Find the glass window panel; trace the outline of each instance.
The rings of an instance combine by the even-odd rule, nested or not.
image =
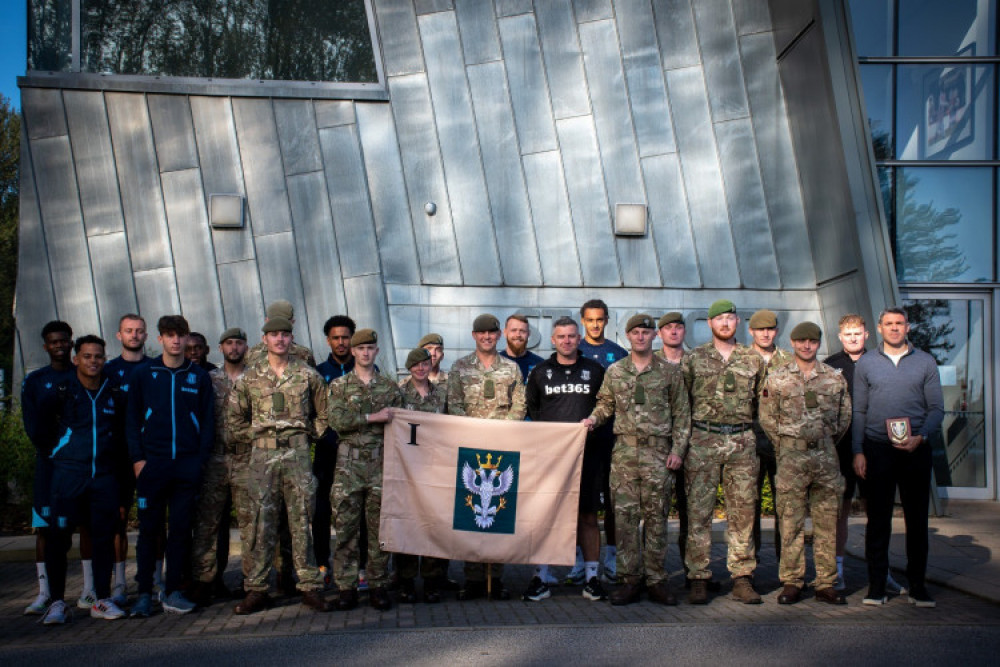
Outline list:
[[[888,56],[892,55],[892,0],[850,0],[849,7],[856,49],[858,57],[869,57]]]
[[[894,212],[892,207],[893,187],[893,169],[889,167],[877,167],[877,173],[879,181],[883,209],[889,229],[894,230],[892,218]]]
[[[993,55],[995,47],[995,0],[899,0],[898,56],[911,56]]]
[[[191,0],[81,0],[82,27],[81,46],[84,72],[268,80],[344,82],[377,82],[377,75],[364,0],[220,0],[216,2],[195,2]]]
[[[928,282],[985,282],[993,280],[993,168],[951,167],[897,168],[896,175],[895,251],[897,277],[901,283]]]
[[[892,159],[894,153],[892,137],[892,77],[893,65],[861,65],[860,70],[866,110],[876,160]]]
[[[72,0],[30,0],[27,8],[28,36],[28,71],[67,71],[71,69],[72,43]]]
[[[993,159],[994,153],[993,129],[994,125],[994,87],[993,66],[898,65],[895,143],[897,159],[910,160],[972,160]]]

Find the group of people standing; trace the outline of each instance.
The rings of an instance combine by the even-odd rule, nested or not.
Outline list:
[[[65,579],[72,532],[80,527],[85,587],[76,605],[105,620],[126,616],[127,517],[134,501],[138,514],[137,591],[129,615],[149,617],[157,600],[165,612],[182,613],[232,594],[220,579],[228,557],[230,507],[234,508],[241,537],[244,586],[235,614],[250,614],[271,606],[270,575],[274,566],[281,592],[297,591],[304,605],[317,611],[354,609],[364,587],[372,608],[389,610],[393,585],[399,602],[417,602],[420,576],[424,601],[434,603],[454,587],[460,600],[509,598],[501,566],[467,562],[461,587],[447,578],[448,561],[396,553],[394,577],[378,541],[384,428],[397,408],[492,419],[579,422],[588,428],[580,484],[577,562],[564,581],[583,586],[583,597],[622,605],[638,602],[645,591],[655,603],[677,604],[665,567],[667,518],[676,489],[688,602],[704,605],[719,587],[710,570],[711,525],[720,482],[725,496],[732,598],[752,605],[762,601],[752,578],[758,561],[761,486],[770,476],[778,514],[781,591],[778,603],[797,603],[805,583],[804,523],[807,512],[813,517],[816,600],[844,605],[842,550],[855,479],[864,480],[869,520],[866,542],[870,587],[864,604],[883,604],[892,588],[887,556],[895,489],[899,488],[907,521],[909,601],[919,606],[934,606],[925,586],[931,436],[940,426],[944,408],[934,360],[908,343],[905,310],[888,308],[878,319],[883,343],[866,353],[867,332],[860,316],[847,315],[839,323],[844,350],[822,364],[816,358],[823,332],[807,321],[791,329],[791,354],[777,347],[777,317],[760,310],[749,321],[752,347],[735,342],[740,320],[732,301],[716,300],[707,311],[712,340],[688,352],[683,315],[635,315],[626,322],[627,351],[605,337],[608,305],[593,299],[581,307],[580,322],[566,316],[552,322],[552,355],[546,360],[528,351],[528,318],[513,314],[505,323],[506,348],[500,351],[501,322],[486,312],[472,322],[475,350],[442,371],[443,337],[426,334],[406,357],[407,376],[397,383],[376,366],[380,334],[338,314],[323,325],[330,355],[317,366],[310,351],[294,342],[294,310],[286,300],[269,305],[260,343],[250,347],[244,330],[229,328],[219,338],[222,366],[207,363],[208,343],[180,316],[164,316],[156,323],[162,355],[145,357],[146,322],[134,313],[120,319],[121,357],[106,362],[104,340],[89,334],[73,341],[70,325],[52,321],[41,332],[51,363],[26,377],[21,397],[26,429],[38,452],[33,523],[38,529],[39,596],[25,611],[52,625],[66,622]],[[522,599],[540,602],[560,580],[539,563]],[[606,547],[602,564],[598,513],[603,506]],[[330,585],[338,590],[332,603],[322,593]],[[622,584],[608,596],[604,583]],[[664,347],[653,353],[657,333]]]

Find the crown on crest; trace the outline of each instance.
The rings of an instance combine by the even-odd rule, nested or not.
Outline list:
[[[498,458],[495,464],[492,463],[492,453],[488,453],[485,463],[481,460],[479,453],[476,454],[478,467],[484,470],[488,470],[495,469],[499,468],[502,457],[502,455],[498,457]]]

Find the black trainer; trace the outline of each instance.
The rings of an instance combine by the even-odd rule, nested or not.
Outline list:
[[[908,594],[908,600],[910,604],[914,605],[918,608],[936,608],[936,602],[928,593],[925,586],[911,585]]]
[[[522,595],[522,600],[527,601],[540,601],[545,599],[551,597],[551,592],[549,588],[538,576],[533,577],[524,593]]]
[[[608,596],[598,577],[595,576],[590,578],[587,584],[584,588],[582,592],[583,597],[589,600],[596,601],[606,600]]]

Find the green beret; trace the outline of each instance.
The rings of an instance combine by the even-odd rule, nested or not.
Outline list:
[[[351,338],[351,343],[352,347],[367,344],[377,344],[378,338],[377,333],[372,329],[366,329],[359,329]]]
[[[262,328],[263,333],[283,331],[290,332],[293,330],[293,325],[289,319],[281,317],[272,317],[266,322]]]
[[[294,309],[291,303],[286,300],[278,300],[268,305],[266,311],[266,319],[282,318],[289,320],[294,320]]]
[[[790,340],[811,340],[820,341],[822,337],[822,332],[819,326],[812,322],[802,322],[793,328],[790,335]]]
[[[443,339],[441,335],[436,333],[431,333],[422,337],[419,341],[417,347],[422,348],[427,345],[438,345],[443,346]]]
[[[430,360],[430,356],[429,352],[421,347],[417,347],[409,352],[405,363],[405,367],[408,371],[414,366],[422,362]]]
[[[671,323],[677,323],[684,324],[684,319],[682,313],[675,311],[671,311],[662,316],[657,323],[657,329],[661,328]]]
[[[777,319],[776,315],[772,310],[763,309],[755,312],[751,317],[749,321],[749,329],[760,329],[777,327]]]
[[[654,329],[655,327],[654,321],[650,315],[642,313],[631,316],[627,322],[625,331],[627,333],[633,329],[639,327],[650,329]]]
[[[243,330],[238,327],[232,327],[223,332],[219,340],[219,345],[230,339],[238,339],[243,341],[247,341],[247,335]]]
[[[498,319],[494,316],[492,314],[484,313],[475,318],[472,330],[474,332],[483,332],[500,331],[500,325]]]
[[[712,303],[708,312],[708,319],[711,319],[719,315],[727,313],[735,313],[736,311],[735,307],[732,301],[725,299],[719,299]]]

